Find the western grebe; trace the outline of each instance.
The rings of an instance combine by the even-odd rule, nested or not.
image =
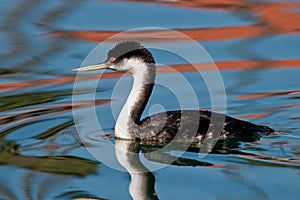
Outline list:
[[[190,140],[197,142],[201,141],[206,137],[220,136],[222,138],[233,138],[241,140],[254,140],[262,134],[268,134],[275,131],[267,126],[256,125],[252,123],[233,118],[222,114],[199,110],[182,110],[170,111],[156,114],[141,120],[141,116],[151,94],[154,84],[156,74],[155,71],[155,62],[151,53],[143,46],[139,43],[134,41],[127,41],[118,44],[108,52],[108,56],[106,61],[102,63],[90,66],[74,69],[74,71],[84,71],[104,69],[109,69],[117,71],[130,73],[133,77],[133,85],[127,100],[122,108],[115,125],[115,137],[123,139],[135,139],[145,141],[162,141],[166,142],[175,138],[183,141]],[[216,119],[221,120],[211,120],[212,116]],[[219,128],[213,129],[214,126]],[[196,128],[190,128],[196,126]]]

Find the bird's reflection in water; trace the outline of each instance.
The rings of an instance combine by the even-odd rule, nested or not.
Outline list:
[[[129,173],[131,177],[131,180],[129,188],[129,192],[133,199],[141,200],[142,199],[159,199],[155,191],[155,178],[152,172],[142,163],[140,155],[143,154],[144,158],[150,161],[157,163],[168,164],[178,166],[191,166],[214,167],[215,164],[194,159],[179,157],[170,154],[171,151],[192,152],[199,154],[200,148],[211,148],[211,153],[218,154],[247,154],[236,150],[231,150],[239,147],[239,142],[236,140],[219,140],[213,148],[209,147],[204,147],[200,144],[191,143],[187,148],[183,148],[187,144],[177,143],[142,143],[139,141],[134,141],[115,139],[115,149],[116,157],[119,162]]]
[[[156,195],[155,188],[155,178],[152,172],[149,171],[142,163],[139,156],[140,149],[140,145],[138,142],[123,140],[115,140],[115,151],[117,159],[120,163],[129,173],[131,177],[131,182],[129,187],[129,191],[132,198],[136,200],[151,199],[158,199]]]

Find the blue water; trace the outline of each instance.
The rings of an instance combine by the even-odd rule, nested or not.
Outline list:
[[[254,142],[242,142],[221,150],[212,152],[204,157],[199,156],[199,151],[183,152],[172,150],[165,152],[169,156],[180,156],[178,162],[172,165],[157,161],[150,160],[150,164],[161,169],[151,172],[156,180],[148,179],[143,184],[154,184],[155,195],[160,199],[298,199],[300,194],[300,124],[300,100],[299,80],[300,70],[299,9],[290,9],[287,1],[258,1],[257,5],[244,3],[242,7],[237,3],[230,6],[221,5],[214,1],[205,5],[198,1],[190,1],[193,5],[184,6],[178,2],[158,1],[154,3],[126,1],[34,1],[16,1],[0,0],[0,126],[0,199],[72,199],[76,198],[115,199],[132,199],[133,195],[128,188],[132,178],[118,162],[113,152],[102,150],[106,143],[114,144],[114,139],[104,139],[100,133],[112,134],[115,122],[115,118],[128,94],[132,80],[129,76],[122,77],[116,76],[99,80],[95,94],[97,119],[102,128],[101,133],[93,130],[83,133],[87,142],[83,142],[81,132],[74,126],[74,112],[87,112],[86,117],[82,121],[89,121],[92,116],[88,112],[92,104],[82,101],[72,107],[73,90],[76,73],[71,70],[80,66],[86,57],[100,41],[88,40],[82,36],[74,36],[76,31],[115,31],[119,32],[132,28],[157,27],[181,30],[191,29],[200,31],[195,37],[201,35],[203,30],[212,30],[204,34],[204,39],[196,39],[216,63],[222,78],[226,93],[226,114],[255,123],[269,126],[276,130],[276,134],[265,136]],[[179,73],[191,86],[198,102],[197,106],[189,101],[190,95],[179,81],[175,73],[157,73],[157,83],[167,83],[169,87],[156,85],[143,116],[147,116],[165,110],[211,108],[211,98],[207,86],[197,71],[183,71]],[[155,49],[151,49],[157,63],[168,66],[188,64],[187,60],[173,54]],[[268,18],[260,18],[262,13],[267,13],[272,6],[277,8],[271,16],[279,17],[280,8],[287,13],[296,13],[288,24],[278,24]],[[191,54],[198,54],[190,49],[191,43],[163,40],[159,44],[150,40],[145,46],[169,47],[173,46]],[[255,25],[261,33],[249,36],[243,31],[237,38],[230,29]],[[99,62],[105,58],[106,51],[115,43],[102,43],[107,49],[91,61]],[[97,151],[98,156],[109,160],[123,170],[114,169],[92,153]],[[186,103],[182,106],[176,95],[183,96]],[[145,164],[148,157],[140,153],[140,160]],[[200,71],[202,75],[210,75],[213,71]],[[171,85],[178,89],[175,95],[170,89]],[[221,30],[219,40],[213,35]],[[81,92],[89,94],[89,86]],[[70,34],[52,35],[66,31]],[[221,67],[232,61],[227,69]],[[119,87],[119,93],[114,94],[115,87]],[[91,78],[90,82],[94,84],[98,80]],[[216,92],[213,97],[219,98],[220,93]],[[198,56],[193,62],[199,62]],[[278,9],[277,3],[281,3]]]

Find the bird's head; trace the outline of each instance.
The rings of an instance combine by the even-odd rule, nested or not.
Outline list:
[[[151,53],[143,46],[139,43],[134,41],[125,41],[127,42],[122,42],[118,44],[112,49],[108,52],[107,57],[107,59],[102,63],[75,69],[72,70],[75,71],[87,71],[105,69],[111,69],[117,71],[124,72],[128,72],[132,73],[140,67],[140,64],[146,64],[146,67],[149,63],[151,65],[155,64],[154,58],[153,57]]]

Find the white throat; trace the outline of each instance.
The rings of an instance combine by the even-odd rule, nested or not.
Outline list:
[[[132,130],[130,124],[134,124],[134,123],[130,117],[135,105],[139,103],[139,100],[141,96],[145,95],[144,92],[143,87],[144,85],[149,83],[153,83],[154,79],[149,79],[149,69],[144,62],[139,59],[129,59],[131,60],[127,60],[126,65],[130,66],[130,68],[129,72],[132,74],[133,78],[133,85],[128,97],[120,113],[116,122],[115,129],[115,135],[117,138],[128,139],[132,139],[134,138]]]

